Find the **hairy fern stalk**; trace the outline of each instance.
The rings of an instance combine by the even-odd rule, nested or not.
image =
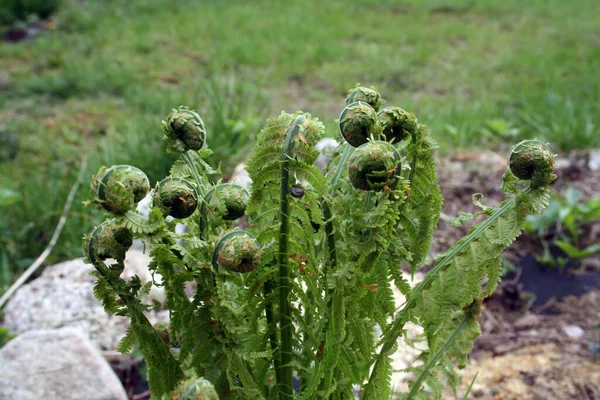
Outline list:
[[[250,190],[215,180],[216,172],[203,160],[211,154],[205,142],[211,141],[200,115],[183,106],[171,112],[162,124],[168,150],[182,154],[167,177],[151,190],[144,172],[132,166],[103,167],[92,180],[92,200],[110,216],[84,239],[84,253],[98,277],[95,293],[109,313],[129,316],[132,323],[119,349],[126,352],[137,346],[145,357],[153,399],[200,399],[387,399],[391,397],[391,358],[399,339],[405,339],[407,321],[422,325],[427,348],[410,368],[414,377],[404,398],[440,398],[445,384],[455,388],[459,379],[455,367],[462,368],[480,330],[476,319],[483,299],[492,293],[501,278],[501,252],[521,234],[527,215],[539,214],[548,202],[549,186],[553,179],[553,157],[546,145],[537,141],[525,141],[514,147],[502,187],[508,198],[497,208],[487,207],[475,199],[482,212],[457,217],[456,224],[483,216],[467,235],[435,260],[422,282],[412,287],[402,273],[403,266],[413,272],[425,264],[442,205],[434,157],[435,143],[415,116],[398,107],[382,107],[384,100],[373,88],[358,87],[351,91],[338,124],[343,141],[323,172],[313,165],[319,153],[314,147],[324,134],[324,125],[306,112],[284,113],[266,122],[246,167],[253,181]],[[121,278],[126,252],[135,237],[143,240],[152,258],[149,268],[160,281],[144,283],[136,276],[128,280]],[[170,324],[151,326],[144,312],[161,306],[170,310]],[[166,303],[147,304],[144,299],[152,284],[164,287]],[[153,202],[148,219],[137,214],[134,206],[150,191]],[[398,310],[393,299],[394,287],[408,299]],[[175,233],[177,222],[187,224],[187,233]],[[186,285],[195,289],[190,297]]]

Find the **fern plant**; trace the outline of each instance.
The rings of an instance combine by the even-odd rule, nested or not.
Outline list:
[[[553,157],[545,143],[527,140],[514,147],[501,189],[509,196],[498,208],[481,205],[481,213],[458,216],[456,224],[482,217],[460,241],[434,260],[423,281],[414,287],[403,277],[403,265],[413,272],[425,264],[442,205],[434,157],[435,143],[415,116],[398,107],[382,107],[384,101],[375,90],[359,86],[350,92],[338,123],[343,140],[324,172],[312,165],[319,154],[315,146],[324,133],[324,124],[306,112],[284,113],[266,122],[246,167],[253,181],[249,191],[237,185],[221,183],[204,159],[210,155],[206,142],[211,140],[199,115],[184,106],[172,111],[162,124],[168,149],[182,154],[169,175],[152,190],[153,206],[147,219],[135,213],[134,206],[151,188],[141,170],[130,166],[102,168],[92,182],[93,203],[111,215],[85,239],[84,252],[98,279],[95,292],[109,313],[130,316],[131,325],[118,350],[126,352],[138,345],[146,360],[153,398],[268,399],[352,399],[358,394],[364,399],[391,398],[391,357],[400,338],[405,339],[407,322],[422,324],[427,348],[409,369],[415,374],[407,398],[440,398],[443,385],[457,386],[456,366],[462,367],[480,330],[476,319],[483,299],[492,293],[501,277],[501,253],[522,231],[527,216],[539,214],[548,202],[549,185],[553,179]],[[126,252],[135,237],[144,240],[153,259],[148,268],[161,277],[160,283],[121,278]],[[152,326],[143,313],[151,307],[164,307],[170,310],[170,327]],[[165,288],[166,304],[145,304],[142,300],[153,283]],[[406,303],[397,310],[393,295],[394,287],[406,296]],[[180,221],[188,226],[187,233],[176,233],[175,226]],[[184,287],[192,281],[196,288],[191,298]],[[242,230],[236,219],[245,218]]]

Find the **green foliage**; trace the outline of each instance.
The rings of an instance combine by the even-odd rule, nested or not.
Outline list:
[[[548,207],[538,216],[528,216],[525,228],[529,231],[537,234],[542,241],[544,252],[541,256],[536,256],[537,260],[543,264],[552,267],[564,267],[568,260],[561,257],[555,258],[550,254],[549,245],[553,243],[562,250],[568,258],[576,260],[584,259],[600,251],[600,245],[594,244],[581,248],[580,243],[580,236],[583,232],[583,224],[600,218],[600,199],[592,198],[585,201],[581,201],[582,193],[569,186],[562,196],[554,195],[550,201]],[[549,236],[552,230],[554,235]]]
[[[3,0],[2,4],[0,4],[0,25],[6,25],[11,24],[17,21],[24,21],[28,18],[33,16],[35,17],[46,18],[57,11],[61,5],[62,0]]]
[[[18,335],[12,334],[10,333],[8,329],[2,326],[0,326],[0,348],[1,348],[9,341],[17,336]]]
[[[131,326],[119,349],[128,352],[137,344],[146,359],[149,383],[154,396],[168,396],[185,377],[190,378],[179,385],[190,395],[198,389],[193,382],[206,382],[223,399],[315,399],[352,397],[355,385],[361,386],[364,399],[385,399],[391,396],[391,358],[399,338],[404,338],[404,324],[409,321],[422,324],[428,347],[408,370],[416,373],[407,398],[440,398],[444,384],[455,388],[459,377],[454,369],[466,366],[467,357],[480,331],[476,316],[480,313],[482,300],[493,292],[501,277],[501,253],[523,230],[527,216],[539,214],[547,204],[553,164],[552,156],[536,157],[527,174],[515,166],[520,178],[507,169],[502,189],[509,197],[496,208],[483,205],[480,198],[473,197],[485,219],[472,227],[469,234],[437,258],[424,280],[413,288],[403,277],[403,265],[415,270],[423,265],[430,247],[442,202],[437,181],[433,151],[436,147],[426,128],[414,115],[395,108],[399,123],[394,129],[407,131],[388,143],[371,137],[357,149],[347,142],[338,147],[324,173],[313,165],[319,153],[314,147],[325,132],[324,124],[312,115],[299,111],[269,119],[259,135],[247,167],[252,181],[249,199],[241,188],[213,181],[214,170],[203,160],[212,153],[204,146],[200,152],[185,144],[170,147],[183,157],[172,167],[169,182],[186,182],[187,191],[193,190],[202,206],[180,218],[188,225],[188,233],[175,234],[175,220],[166,219],[161,211],[163,198],[154,196],[155,203],[148,219],[132,212],[116,213],[86,238],[85,256],[96,267],[96,294],[108,312],[131,317]],[[171,317],[169,332],[154,329],[143,315],[151,306],[142,301],[152,282],[143,285],[137,276],[127,281],[119,277],[123,267],[124,249],[132,237],[142,238],[151,250],[150,270],[160,275]],[[529,140],[516,146],[511,157],[522,158],[548,150],[544,143]],[[104,198],[112,198],[134,188],[118,181],[104,187]],[[377,117],[365,120],[357,115],[365,131],[379,133],[383,130]],[[394,300],[394,285],[408,300],[398,312]],[[229,214],[246,217],[245,229],[238,229]],[[196,293],[189,299],[184,286],[194,280]],[[371,88],[366,93],[380,105],[384,100]],[[181,338],[178,350],[164,337]],[[456,219],[464,223],[477,215],[467,214]],[[349,125],[355,125],[350,112],[343,115]],[[300,390],[294,390],[294,374],[300,380]],[[206,142],[210,144],[212,132],[207,124]],[[357,184],[356,177],[364,177],[366,184]]]

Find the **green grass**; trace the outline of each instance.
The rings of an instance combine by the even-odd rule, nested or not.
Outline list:
[[[83,154],[90,158],[88,177],[102,164],[129,163],[139,166],[154,180],[164,176],[171,159],[164,153],[159,124],[170,109],[182,103],[198,108],[207,122],[209,145],[215,149],[214,164],[221,162],[226,173],[246,154],[264,117],[302,108],[325,121],[330,136],[336,136],[335,121],[343,106],[345,92],[358,82],[376,86],[389,102],[414,112],[429,126],[445,152],[464,147],[504,149],[524,136],[549,140],[556,151],[600,145],[599,125],[600,11],[596,0],[559,1],[479,0],[413,0],[255,1],[65,0],[55,19],[55,28],[18,44],[0,43],[0,125],[19,141],[17,158],[1,161],[0,187],[17,191],[30,202],[3,207],[1,237],[13,244],[20,233],[17,252],[4,263],[12,266],[34,257],[43,249],[52,230]],[[90,218],[77,217],[88,190],[81,190],[69,223],[52,260],[79,255],[80,234],[90,229]]]

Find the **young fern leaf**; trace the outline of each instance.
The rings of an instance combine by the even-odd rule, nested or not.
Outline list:
[[[410,193],[400,215],[400,225],[409,235],[411,257],[410,262],[411,267],[411,275],[424,262],[431,247],[433,235],[440,214],[443,201],[437,179],[435,161],[433,153],[437,146],[434,140],[429,136],[425,125],[418,124],[417,128],[412,135],[412,141],[406,148],[411,161],[411,169],[409,174],[410,188]]]
[[[502,252],[516,237],[524,227],[526,216],[539,214],[549,201],[549,190],[547,186],[556,176],[547,173],[545,186],[539,185],[534,189],[532,183],[513,197],[505,201],[497,208],[487,208],[484,212],[489,217],[473,227],[468,235],[460,240],[446,252],[441,255],[435,265],[428,273],[423,281],[414,288],[404,307],[397,315],[383,338],[381,351],[375,359],[375,368],[382,362],[384,356],[394,345],[406,322],[419,315],[426,333],[431,354],[435,353],[440,347],[439,339],[453,329],[452,316],[456,312],[491,294],[500,279],[500,265],[499,258]],[[516,187],[516,177],[507,171],[504,180],[504,186]],[[529,167],[529,172],[534,172],[536,168],[547,168],[546,164]],[[553,160],[551,156],[542,160],[547,164],[553,165]],[[367,387],[374,385],[375,376],[372,374]],[[482,290],[482,285],[487,278],[486,288]],[[546,149],[541,142],[537,147]]]

